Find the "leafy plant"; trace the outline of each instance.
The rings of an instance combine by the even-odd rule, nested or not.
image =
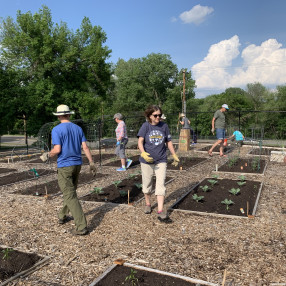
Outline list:
[[[133,174],[129,174],[128,177],[130,179],[131,179],[137,176],[137,174],[135,173],[131,173]]]
[[[226,209],[229,210],[229,206],[235,203],[231,200],[226,199],[223,201],[221,201],[221,203],[226,205]]]
[[[231,188],[233,189],[229,190],[230,193],[234,195],[237,195],[240,191],[240,189],[239,188],[235,189],[237,188]]]
[[[211,176],[215,179],[218,179],[219,177],[219,175],[214,174]]]
[[[142,184],[140,183],[135,183],[135,186],[139,189],[143,188],[142,187]]]
[[[125,277],[125,281],[131,280],[130,281],[132,286],[134,286],[138,285],[138,279],[135,274],[138,272],[136,271],[135,270],[131,268],[130,274],[129,275]]]
[[[123,181],[119,180],[116,180],[118,181],[114,181],[113,184],[114,184],[117,189],[118,187],[118,185]]]
[[[246,182],[244,181],[239,181],[236,183],[240,186],[242,186],[246,184]]]
[[[241,181],[245,181],[246,179],[247,178],[243,175],[239,175],[241,176],[238,176],[238,179]]]
[[[8,260],[10,256],[10,252],[15,251],[11,248],[6,248],[2,250],[3,255],[2,259],[4,260]]]
[[[236,165],[237,162],[239,158],[236,156],[233,157],[228,159],[228,166],[231,167],[235,165]]]
[[[128,192],[124,190],[119,190],[120,196],[123,197],[127,196]]]
[[[260,159],[261,158],[257,157],[256,158],[255,157],[251,163],[251,167],[253,171],[261,169],[260,168]]]
[[[205,186],[200,186],[201,189],[205,192],[206,192],[210,189],[208,185],[203,185]]]
[[[101,190],[104,188],[100,187],[95,187],[93,191],[90,192],[94,193],[97,194],[97,195],[105,193]]]
[[[194,200],[198,202],[202,200],[203,200],[204,196],[199,196],[196,194],[195,194],[192,196],[193,200]]]
[[[213,187],[217,182],[217,180],[209,179],[208,181],[211,185]]]

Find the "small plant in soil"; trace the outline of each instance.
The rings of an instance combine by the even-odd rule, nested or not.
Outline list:
[[[93,191],[90,192],[98,195],[105,193],[101,190],[104,188],[100,187],[95,187]]]
[[[136,276],[137,271],[135,271],[135,270],[131,268],[130,274],[129,275],[125,277],[125,281],[130,281],[132,286],[134,286],[138,285],[138,278]]]
[[[3,255],[2,259],[4,260],[8,260],[10,257],[10,252],[15,251],[11,248],[6,248],[2,250]]]
[[[243,182],[246,180],[245,176],[244,175],[240,175],[239,177],[238,175],[238,179]]]
[[[213,178],[216,180],[219,178],[219,175],[213,174],[212,177]]]
[[[137,176],[137,174],[135,173],[131,174],[130,175],[129,173],[128,178],[131,179]]]
[[[192,196],[193,200],[194,200],[198,202],[202,200],[203,200],[204,196],[199,196],[196,194],[195,194]]]
[[[229,210],[229,206],[235,203],[231,200],[226,199],[223,201],[221,201],[221,203],[226,205],[226,210]]]
[[[217,180],[209,179],[208,181],[211,185],[213,188],[214,186],[217,182]]]
[[[205,192],[206,192],[211,189],[209,187],[208,185],[203,185],[205,186],[200,186],[201,189]]]
[[[237,195],[240,191],[240,189],[238,188],[231,188],[233,189],[229,190],[230,193],[234,195]]]
[[[228,166],[231,167],[235,165],[236,165],[237,162],[239,158],[237,156],[233,156],[235,157],[229,158],[228,162]]]
[[[118,185],[123,181],[119,180],[118,181],[114,181],[113,184],[114,184],[117,189],[118,187]]]
[[[119,190],[120,196],[123,197],[127,196],[128,192],[124,190]]]
[[[135,186],[139,189],[143,188],[142,187],[142,184],[140,183],[135,183]]]
[[[255,157],[251,163],[251,167],[253,171],[261,169],[260,168],[260,158],[256,157],[256,159]]]
[[[236,183],[240,186],[242,186],[246,184],[246,182],[244,181],[239,181]]]

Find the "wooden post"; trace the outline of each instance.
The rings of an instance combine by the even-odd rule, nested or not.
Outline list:
[[[128,206],[129,204],[130,194],[130,190],[128,190]]]

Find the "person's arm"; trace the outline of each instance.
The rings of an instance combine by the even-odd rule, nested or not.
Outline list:
[[[144,143],[144,139],[143,137],[139,137],[138,140],[138,147],[141,153],[141,155],[140,155],[145,161],[149,163],[153,163],[153,159],[150,155],[149,153],[145,152],[143,144]]]
[[[166,143],[169,150],[172,155],[176,154],[174,148],[172,141],[169,141]]]
[[[235,135],[231,135],[228,140],[232,139],[234,136]]]
[[[144,152],[145,152],[143,145],[144,141],[144,138],[143,137],[139,137],[138,140],[138,147],[141,153]]]
[[[54,146],[50,152],[49,153],[49,157],[53,157],[57,155],[61,152],[61,145],[54,145]]]
[[[90,164],[91,163],[93,162],[93,161],[91,153],[89,148],[86,143],[87,142],[82,142],[82,147],[85,154]]]
[[[179,124],[184,125],[184,122],[182,121],[179,122],[181,123]]]
[[[212,123],[212,130],[211,130],[214,135],[215,127],[215,122],[216,118],[214,117],[213,116]]]

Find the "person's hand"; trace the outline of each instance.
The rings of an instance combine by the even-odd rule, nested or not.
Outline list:
[[[96,174],[96,168],[94,162],[90,162],[89,165],[90,171],[93,175],[94,177]]]
[[[153,159],[150,155],[150,154],[146,152],[142,152],[141,155],[141,156],[145,161],[149,163],[153,163],[154,160]]]
[[[213,127],[211,131],[214,136],[215,130]]]
[[[46,162],[47,161],[49,157],[49,153],[48,152],[44,152],[40,157],[40,159],[44,162]]]
[[[180,161],[176,154],[174,154],[172,155],[174,160],[172,164],[173,166],[177,167],[179,162],[180,162]]]
[[[119,146],[120,145],[120,141],[117,141],[116,146]]]

